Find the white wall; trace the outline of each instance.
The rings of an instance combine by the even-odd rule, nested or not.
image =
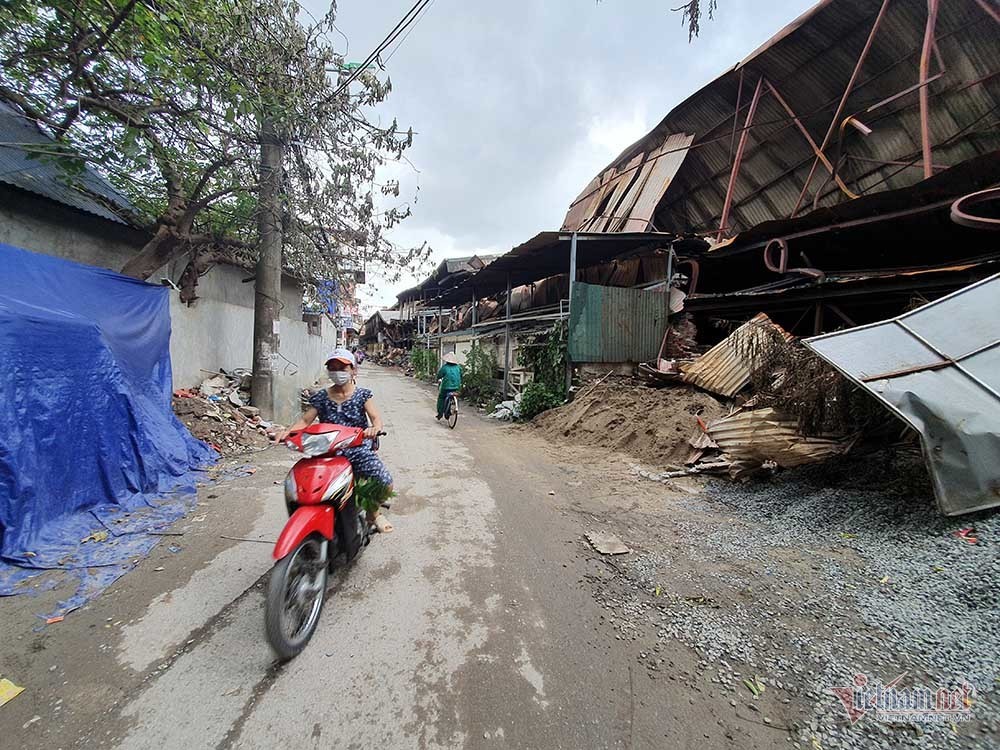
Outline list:
[[[171,360],[175,388],[195,386],[210,375],[202,370],[252,368],[253,282],[242,283],[249,275],[247,271],[231,266],[217,266],[199,282],[197,293],[199,298],[192,307],[181,303],[176,292],[171,291]],[[299,415],[299,392],[323,374],[325,358],[335,346],[335,329],[329,320],[321,320],[321,335],[310,334],[306,323],[301,320],[301,287],[285,278],[282,290],[283,307],[279,335],[279,359],[275,372],[275,419],[284,425],[292,421]]]

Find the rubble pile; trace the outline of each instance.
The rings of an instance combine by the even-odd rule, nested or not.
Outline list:
[[[172,403],[174,412],[195,437],[209,444],[224,456],[237,455],[267,448],[271,438],[280,426],[262,419],[258,408],[249,405],[250,373],[243,371],[236,371],[232,373],[221,372],[206,379],[197,389],[179,389],[174,392]]]
[[[368,359],[375,363],[385,367],[398,367],[406,371],[412,372],[409,359],[409,351],[401,348],[392,348],[380,354],[372,354],[368,355]]]

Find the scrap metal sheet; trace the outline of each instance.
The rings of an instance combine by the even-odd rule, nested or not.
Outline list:
[[[804,343],[859,385],[872,394],[920,433],[924,455],[932,478],[939,510],[949,516],[1000,506],[1000,273],[894,319],[808,339]]]
[[[744,344],[751,344],[753,339],[763,339],[771,329],[781,334],[787,341],[793,337],[776,324],[763,312],[753,318],[707,352],[689,364],[682,365],[683,381],[720,396],[731,398],[748,385],[751,377],[750,364],[741,349]]]
[[[849,441],[838,436],[816,437],[806,437],[799,432],[796,420],[771,408],[762,408],[753,410],[742,410],[709,423],[707,434],[728,457],[748,464],[759,465],[767,461],[773,461],[782,468],[790,468],[827,459],[845,452],[849,446]]]

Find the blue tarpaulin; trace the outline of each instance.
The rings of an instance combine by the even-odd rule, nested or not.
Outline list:
[[[13,594],[22,575],[12,575],[12,568],[118,568],[157,543],[144,532],[179,518],[191,502],[198,469],[215,461],[215,451],[191,436],[171,410],[172,385],[169,352],[170,326],[168,290],[108,271],[0,244],[0,553],[0,594]]]

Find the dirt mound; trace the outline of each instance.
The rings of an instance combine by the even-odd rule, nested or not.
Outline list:
[[[656,465],[681,465],[690,451],[688,440],[698,429],[697,416],[706,421],[725,414],[725,407],[708,394],[682,386],[656,389],[643,386],[610,381],[583,392],[571,403],[544,413],[535,418],[531,423],[551,438],[591,446],[604,446],[628,453],[643,461]]]

